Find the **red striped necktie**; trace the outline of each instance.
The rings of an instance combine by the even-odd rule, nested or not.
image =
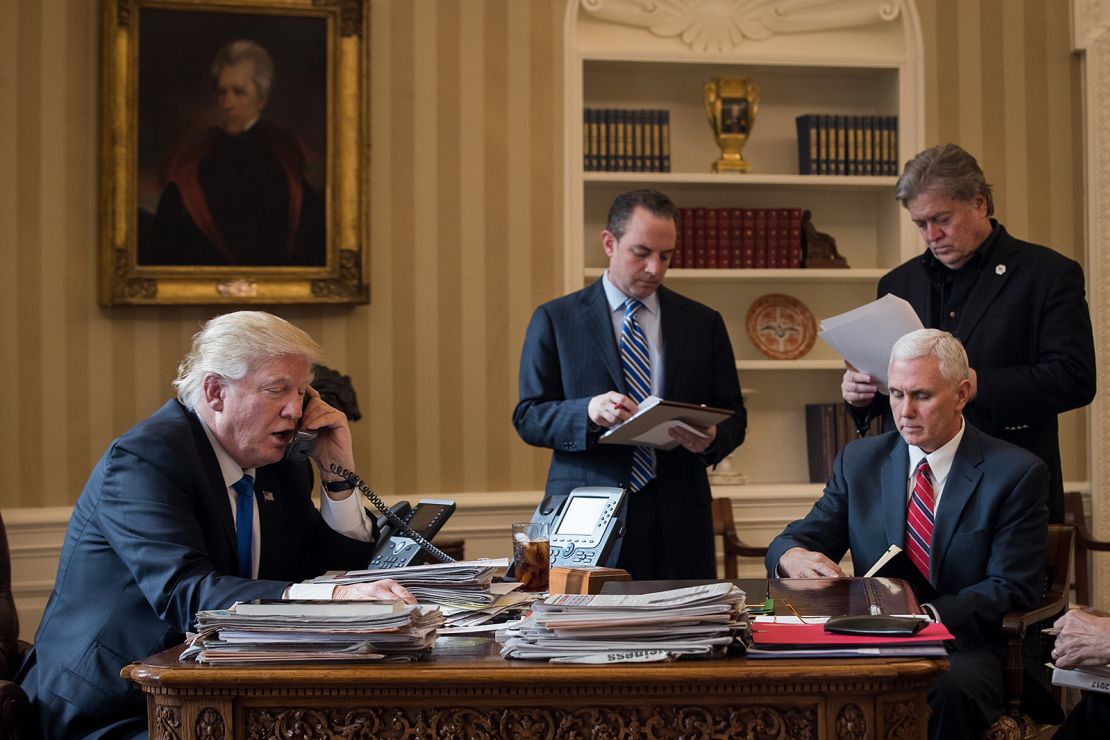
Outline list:
[[[927,579],[929,579],[929,565],[934,519],[934,494],[930,470],[927,460],[923,458],[915,471],[913,491],[910,496],[907,510],[906,551],[911,560]]]

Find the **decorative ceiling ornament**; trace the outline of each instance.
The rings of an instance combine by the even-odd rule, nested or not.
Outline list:
[[[698,52],[730,52],[747,40],[764,40],[776,34],[797,33],[871,25],[895,20],[901,14],[901,0],[580,0],[581,6],[586,12],[602,20],[647,29],[661,37],[680,37],[683,43]]]

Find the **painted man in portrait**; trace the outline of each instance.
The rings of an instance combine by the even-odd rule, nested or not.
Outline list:
[[[323,197],[305,178],[307,150],[299,139],[263,116],[274,82],[274,66],[269,52],[255,41],[240,39],[223,45],[210,67],[221,122],[190,134],[168,160],[162,174],[162,189],[154,219],[147,237],[139,241],[138,262],[143,265],[262,266],[321,266],[325,264],[325,222]]]

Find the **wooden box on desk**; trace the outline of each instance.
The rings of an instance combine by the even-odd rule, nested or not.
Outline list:
[[[599,594],[605,583],[631,580],[630,574],[622,569],[602,567],[579,567],[557,566],[551,568],[549,582],[549,594]]]

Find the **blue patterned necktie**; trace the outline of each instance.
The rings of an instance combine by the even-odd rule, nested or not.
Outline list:
[[[646,336],[634,316],[643,305],[638,299],[630,298],[624,304],[625,314],[619,341],[620,356],[629,396],[639,405],[651,394],[651,364],[649,347]],[[640,491],[655,475],[655,461],[653,449],[645,447],[635,447],[630,474],[631,492]]]
[[[240,578],[252,578],[252,570],[253,508],[253,477],[245,475],[232,486],[237,491],[236,515],[237,543],[239,571]]]

